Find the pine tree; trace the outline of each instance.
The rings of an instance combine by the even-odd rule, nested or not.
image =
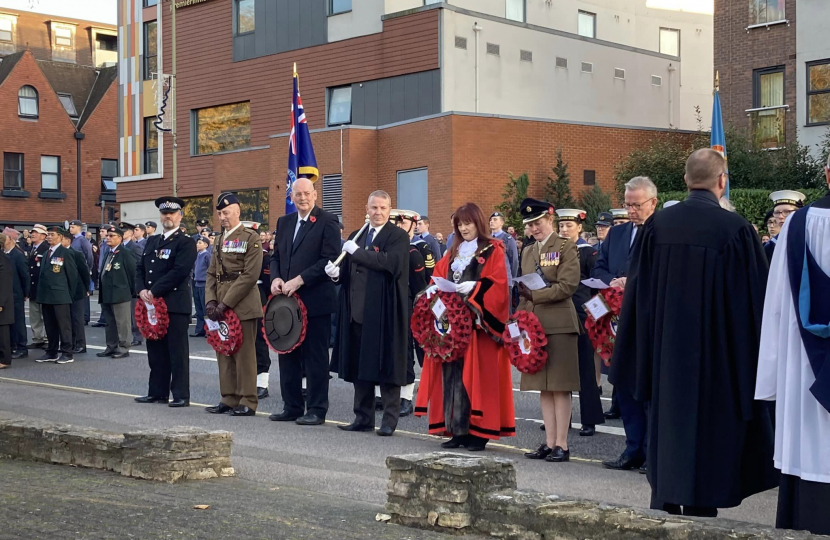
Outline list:
[[[611,194],[605,193],[597,183],[592,189],[583,191],[579,202],[580,208],[585,210],[587,215],[584,225],[584,230],[590,232],[594,232],[597,219],[597,215],[601,212],[608,212],[612,205]]]
[[[571,193],[570,184],[570,175],[568,169],[568,164],[564,161],[561,148],[556,151],[556,163],[552,170],[554,178],[548,177],[548,181],[544,188],[544,192],[545,200],[553,204],[556,209],[567,208],[574,208],[576,205]]]
[[[518,231],[522,231],[522,218],[520,212],[520,204],[527,196],[529,184],[529,178],[526,172],[515,178],[512,173],[508,173],[509,179],[507,184],[503,192],[503,202],[495,208],[504,215],[506,226],[513,226]]]

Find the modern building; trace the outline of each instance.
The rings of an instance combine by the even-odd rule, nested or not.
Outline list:
[[[293,63],[297,64],[302,95],[322,178],[318,184],[323,206],[341,215],[348,229],[362,224],[366,197],[375,188],[387,189],[396,204],[429,214],[442,230],[455,206],[472,199],[488,210],[498,203],[509,174],[530,174],[532,190],[540,192],[560,147],[570,166],[574,194],[597,185],[612,191],[614,166],[622,156],[664,130],[697,129],[696,106],[708,127],[712,82],[712,14],[682,11],[685,0],[611,0],[600,2],[569,0],[454,0],[446,3],[421,0],[190,0],[157,3],[153,0],[119,0],[120,173],[118,195],[124,219],[139,221],[157,215],[152,201],[157,195],[174,192],[190,202],[185,222],[214,217],[213,202],[221,191],[232,190],[243,196],[245,218],[274,224],[283,210]],[[175,71],[175,101],[164,81]],[[176,147],[171,133],[158,131],[154,126],[176,128]],[[175,13],[175,70],[173,66],[173,9]],[[161,116],[159,107],[166,95],[168,101]]]
[[[117,210],[114,179],[118,169],[117,114],[117,29],[113,26],[28,12],[0,9],[0,150],[3,156],[3,187],[0,193],[0,223],[23,228],[37,222],[46,224],[81,219],[95,228],[103,221],[114,217]]]

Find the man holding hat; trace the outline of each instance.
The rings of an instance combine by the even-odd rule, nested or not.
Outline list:
[[[110,250],[104,263],[103,269],[100,280],[99,302],[107,324],[106,329],[106,349],[96,355],[97,357],[128,358],[131,339],[131,313],[136,293],[136,258],[132,251],[122,248],[123,229],[117,228],[110,228],[107,233],[106,240]]]
[[[31,232],[32,244],[28,259],[30,282],[30,288],[29,317],[33,335],[31,344],[26,347],[32,349],[46,348],[47,339],[41,305],[37,301],[38,285],[42,260],[45,254],[49,249],[49,245],[46,241],[47,229],[43,224],[35,224]]]
[[[73,353],[71,307],[73,300],[73,292],[76,291],[78,271],[75,257],[71,254],[69,249],[61,245],[62,236],[69,236],[69,232],[60,227],[50,227],[47,233],[48,248],[41,260],[36,300],[41,306],[48,343],[45,354],[36,362],[55,362],[62,364],[74,362]],[[59,347],[61,353],[58,357]]]
[[[257,320],[263,316],[262,307],[256,282],[260,273],[263,255],[259,235],[256,231],[246,228],[240,220],[241,209],[239,199],[232,193],[223,193],[218,197],[217,207],[221,224],[225,231],[214,251],[207,274],[205,293],[206,306],[205,311],[206,318],[215,321],[222,321],[228,312],[233,311],[239,319],[242,329],[242,345],[237,353],[229,356],[217,354],[220,384],[221,400],[218,405],[206,408],[207,412],[215,414],[230,413],[234,416],[254,416],[258,403],[256,377],[257,370],[255,349]]]
[[[190,238],[180,232],[179,227],[183,214],[184,201],[176,197],[166,196],[154,200],[159,211],[164,233],[149,238],[136,267],[136,289],[139,293],[139,300],[151,305],[155,298],[162,298],[167,306],[169,321],[167,333],[161,340],[147,340],[147,349],[150,372],[148,394],[134,399],[140,403],[167,403],[170,393],[174,399],[169,403],[170,407],[189,407],[189,353],[188,328],[190,321],[192,301],[191,296],[191,274],[196,258],[196,245]]]
[[[601,249],[602,244],[605,240],[609,231],[613,225],[613,215],[609,212],[602,212],[597,215],[597,220],[595,225],[598,241],[597,250]]]
[[[775,221],[776,230],[774,236],[772,231],[770,231],[771,237],[770,241],[763,246],[769,262],[771,262],[778,239],[778,234],[789,216],[791,214],[803,207],[806,196],[798,191],[786,190],[780,190],[770,194],[770,198],[773,202],[772,216]]]
[[[72,248],[73,239],[72,232],[61,237],[61,245],[69,250],[69,255],[74,258],[77,271],[75,282],[76,285],[72,292],[72,303],[70,307],[70,314],[72,321],[73,354],[82,354],[87,352],[84,324],[85,305],[88,301],[91,287],[91,275],[84,256],[81,252]]]

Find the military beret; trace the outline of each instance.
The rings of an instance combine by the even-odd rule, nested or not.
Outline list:
[[[70,233],[65,229],[62,227],[57,226],[53,226],[48,228],[48,232],[53,232],[66,237],[71,237]]]
[[[149,221],[144,224],[148,227],[157,228],[157,226],[156,222],[150,221]]]
[[[123,238],[124,234],[124,230],[118,227],[109,227],[108,232],[111,232]]]
[[[83,223],[79,220],[73,220],[69,222],[69,225],[79,226],[83,226]]]
[[[232,193],[227,192],[220,195],[217,201],[216,209],[221,210],[233,204],[239,204],[239,200],[236,195]]]
[[[140,223],[136,225],[135,226],[134,228],[142,229],[140,230],[146,231],[146,227],[144,224],[140,224]]]

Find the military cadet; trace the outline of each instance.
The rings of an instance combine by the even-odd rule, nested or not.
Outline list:
[[[119,228],[108,229],[106,240],[110,250],[104,263],[103,269],[100,280],[100,289],[99,302],[107,324],[106,329],[106,350],[96,354],[97,357],[128,358],[131,340],[131,310],[132,302],[136,294],[136,258],[133,252],[122,247],[123,230]]]
[[[157,223],[152,221],[148,221],[144,224],[146,228],[146,236],[148,240],[152,236],[156,234],[157,224]]]
[[[259,235],[256,231],[246,228],[240,220],[241,207],[238,198],[233,193],[221,193],[216,206],[224,232],[214,251],[208,271],[205,292],[206,305],[205,314],[212,321],[222,321],[231,309],[240,320],[243,338],[240,350],[232,356],[218,355],[221,400],[218,405],[206,408],[207,412],[218,414],[229,412],[234,416],[254,416],[258,404],[256,380],[256,356],[255,351],[257,320],[263,316],[259,293],[256,283],[262,267],[262,252]]]
[[[194,241],[198,239],[204,229],[209,229],[209,220],[205,219],[200,219],[195,222],[197,231],[192,237]]]
[[[764,250],[770,263],[771,262],[778,239],[778,234],[789,216],[792,213],[803,207],[806,196],[798,191],[786,190],[782,190],[771,193],[769,198],[773,201],[773,207],[772,214],[776,227],[776,232],[764,246]]]
[[[625,224],[629,222],[628,211],[624,208],[618,208],[616,209],[611,209],[610,212],[613,218],[613,226]]]
[[[69,255],[75,259],[76,272],[75,286],[72,292],[72,302],[70,306],[71,326],[73,349],[73,354],[83,354],[87,352],[84,325],[85,304],[88,298],[91,282],[91,275],[86,262],[86,258],[82,252],[71,247],[73,240],[73,234],[68,231],[61,239],[61,245],[69,251]]]
[[[161,340],[147,340],[147,349],[150,371],[148,395],[134,399],[140,403],[167,403],[170,393],[174,399],[169,403],[169,407],[189,407],[189,354],[188,329],[191,312],[191,274],[196,258],[196,244],[178,228],[183,215],[184,200],[175,197],[165,196],[154,200],[159,211],[164,233],[149,238],[136,269],[136,286],[140,301],[151,304],[156,297],[164,299],[168,310],[169,324],[166,335]]]
[[[27,349],[46,349],[47,341],[41,307],[37,300],[37,292],[42,260],[50,245],[46,241],[47,231],[46,227],[40,224],[35,224],[31,232],[32,245],[28,255],[28,260],[30,280],[30,290],[29,317],[33,335],[31,344],[27,345]]]
[[[147,240],[146,235],[146,225],[140,223],[135,226],[134,231],[134,240],[135,244],[143,250]]]
[[[137,260],[141,259],[143,254],[143,247],[138,244],[134,239],[135,226],[126,222],[121,222],[118,227],[122,230],[123,234],[122,249],[127,249],[131,250]],[[138,328],[135,318],[135,307],[137,302],[137,298],[133,298],[131,308],[131,326],[132,338],[131,347],[140,346],[144,340]]]
[[[596,248],[599,250],[613,224],[613,215],[609,212],[601,212],[597,215],[597,219],[595,225],[598,241]]]
[[[61,227],[51,227],[47,232],[48,249],[43,255],[40,266],[36,300],[41,307],[48,343],[45,354],[35,362],[55,362],[62,364],[73,362],[72,324],[70,308],[73,302],[72,293],[76,290],[78,269],[74,258],[69,250],[61,245],[61,238],[70,233]],[[57,355],[60,347],[61,357]]]

